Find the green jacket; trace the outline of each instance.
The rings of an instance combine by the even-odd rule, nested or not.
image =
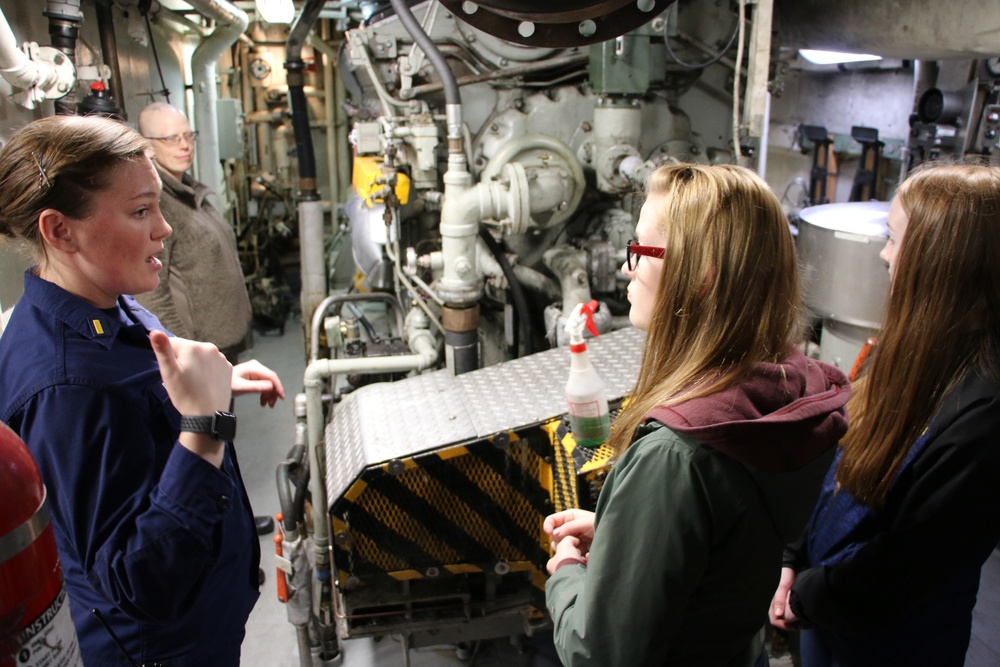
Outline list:
[[[567,565],[558,569],[546,583],[547,607],[553,620],[556,646],[564,666],[637,667],[648,665],[700,665],[715,667],[752,665],[761,652],[758,634],[766,621],[766,609],[778,582],[782,550],[796,526],[802,527],[814,500],[833,450],[797,471],[778,473],[755,472],[725,454],[655,421],[648,423],[609,474],[596,507],[596,530],[587,565]]]

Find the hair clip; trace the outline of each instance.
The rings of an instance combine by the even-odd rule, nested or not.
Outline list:
[[[51,187],[51,182],[47,175],[45,170],[42,165],[37,155],[33,151],[31,154],[35,161],[38,167],[39,173],[39,185],[40,189],[44,187],[45,188]]]

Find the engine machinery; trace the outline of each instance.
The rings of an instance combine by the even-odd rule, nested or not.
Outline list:
[[[400,634],[406,647],[528,634],[547,622],[543,601],[549,545],[541,523],[553,510],[593,506],[612,452],[577,448],[562,419],[567,409],[562,391],[569,364],[564,324],[574,306],[595,299],[601,304],[594,318],[601,335],[590,348],[614,409],[632,386],[641,354],[641,334],[627,326],[626,280],[620,272],[645,179],[656,166],[670,162],[729,163],[737,158],[727,85],[741,91],[741,56],[726,57],[740,38],[770,27],[742,3],[644,1],[569,3],[563,9],[532,10],[527,3],[394,2],[363,6],[365,20],[347,31],[337,57],[352,122],[352,190],[340,210],[349,228],[355,271],[348,293],[323,298],[311,315],[302,429],[311,473],[308,490],[317,509],[310,526],[316,573],[311,593],[324,656],[335,654],[337,638]],[[704,96],[707,88],[723,100],[702,101],[697,122],[683,110],[685,95]],[[286,545],[306,537],[302,523],[285,519]],[[301,449],[282,474],[306,463]],[[725,58],[722,74],[706,66]],[[754,143],[737,129],[738,144]]]
[[[860,131],[883,127],[887,153],[893,138],[901,170],[938,154],[975,152],[1000,160],[1000,63],[996,51],[997,14],[994,1],[872,3],[868,0],[336,0],[169,0],[49,0],[45,3],[7,3],[0,11],[0,75],[8,130],[45,113],[107,112],[134,120],[143,104],[161,98],[185,110],[199,134],[194,175],[215,191],[236,232],[257,325],[283,329],[298,290],[306,336],[304,393],[296,397],[295,444],[276,472],[282,507],[279,590],[297,634],[302,665],[334,664],[340,639],[393,634],[407,647],[531,633],[547,621],[542,600],[548,545],[540,526],[545,515],[562,507],[593,505],[613,455],[607,448],[582,449],[567,434],[562,388],[570,362],[563,325],[576,304],[597,300],[596,324],[602,336],[588,344],[614,413],[631,387],[640,362],[641,334],[627,327],[626,281],[620,272],[648,173],[664,162],[739,163],[753,167],[781,193],[810,173],[790,128],[821,128],[815,142],[839,153],[825,126],[840,131],[856,114]],[[804,272],[805,293],[835,356],[849,359],[854,341],[875,329],[886,275],[876,255],[882,233],[840,218],[825,222],[819,197],[791,203],[792,218],[801,209],[798,250],[817,272]],[[901,59],[882,70],[810,69],[794,54],[798,48],[825,48]],[[0,253],[0,311],[17,299],[22,267]],[[869,193],[886,194],[892,184],[878,165],[867,167]],[[823,161],[822,183],[834,201],[835,166]],[[293,7],[291,26],[264,11],[282,4]],[[893,124],[915,111],[902,133]]]

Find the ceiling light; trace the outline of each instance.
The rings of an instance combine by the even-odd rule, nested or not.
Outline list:
[[[882,60],[880,56],[868,54],[859,54],[820,50],[800,49],[799,53],[801,57],[810,62],[823,65]]]

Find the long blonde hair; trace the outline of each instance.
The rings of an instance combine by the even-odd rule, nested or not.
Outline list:
[[[848,407],[852,423],[841,444],[844,451],[835,477],[841,486],[862,502],[876,508],[883,507],[894,477],[910,448],[939,409],[944,398],[973,367],[1000,382],[1000,168],[979,164],[956,164],[930,167],[911,176],[901,185],[896,195],[909,219],[897,257],[884,327],[878,337],[879,345],[865,377],[856,383]]]
[[[713,393],[740,381],[755,363],[781,361],[800,329],[797,263],[793,240],[782,207],[766,183],[752,171],[733,165],[706,166],[685,164],[664,166],[652,172],[647,184],[647,203],[657,206],[656,216],[666,240],[663,267],[637,381],[631,400],[615,421],[608,443],[619,453],[626,450],[649,410]]]

